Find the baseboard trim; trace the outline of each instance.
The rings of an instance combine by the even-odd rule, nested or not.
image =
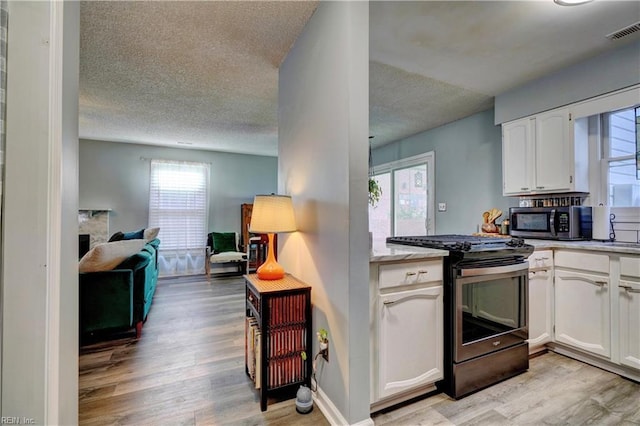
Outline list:
[[[607,360],[605,360],[593,355],[587,354],[569,347],[556,343],[548,343],[548,345],[550,350],[560,354],[586,363],[634,381],[640,383],[640,372],[634,370],[621,365],[615,364]]]
[[[342,414],[319,386],[314,394],[314,401],[317,406],[331,425],[350,425],[348,421],[344,418]],[[370,417],[351,425],[354,426],[375,426],[373,421]]]

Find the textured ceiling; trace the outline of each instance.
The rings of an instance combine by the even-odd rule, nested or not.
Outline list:
[[[278,67],[317,6],[317,1],[124,2],[120,1],[101,2],[91,1],[81,3],[80,88],[80,138],[269,155],[277,155],[277,93]],[[370,6],[370,133],[376,146],[445,124],[492,107],[494,95],[639,38],[635,35],[613,43],[604,36],[640,20],[640,1],[596,1],[581,6],[563,7],[547,1],[501,1],[395,2],[371,1]]]
[[[80,80],[80,138],[199,148],[274,156],[277,152],[277,123],[278,67],[315,9],[317,2],[90,2],[81,3]]]

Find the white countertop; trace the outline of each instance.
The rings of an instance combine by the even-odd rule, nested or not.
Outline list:
[[[370,253],[370,262],[376,262],[423,259],[448,256],[449,252],[445,250],[418,247],[394,244],[385,244],[383,245],[375,245]]]
[[[574,249],[596,251],[601,251],[619,253],[636,254],[640,255],[640,244],[617,242],[587,241],[567,241],[551,240],[529,239],[525,239],[525,243],[533,245],[537,249],[558,249],[562,248],[567,249]]]
[[[534,246],[536,250],[545,249],[572,249],[609,252],[640,255],[640,244],[613,242],[591,241],[566,241],[552,240],[526,239],[525,242]],[[370,262],[379,262],[423,259],[448,256],[449,251],[443,250],[386,243],[375,245],[370,253]]]

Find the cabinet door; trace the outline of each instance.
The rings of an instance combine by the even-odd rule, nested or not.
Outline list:
[[[531,191],[533,155],[532,148],[533,138],[532,131],[533,127],[531,118],[527,118],[502,125],[503,145],[503,195],[511,195],[525,193]]]
[[[443,313],[442,286],[393,293],[380,296],[378,319],[379,330],[378,345],[379,357],[378,372],[378,397],[383,398],[427,384],[433,383],[443,378]]]
[[[553,276],[550,268],[534,269],[529,272],[529,344],[530,352],[551,341],[552,322],[551,319],[551,302],[553,283]]]
[[[620,280],[619,297],[619,327],[620,363],[633,368],[640,369],[640,282],[636,282]]]
[[[555,270],[555,340],[592,353],[606,357],[610,357],[610,318],[609,279],[605,277],[575,272]]]
[[[571,129],[568,110],[562,109],[536,115],[535,126],[535,183],[533,191],[548,191],[567,190],[571,189],[573,169],[572,164],[572,147],[573,133]]]

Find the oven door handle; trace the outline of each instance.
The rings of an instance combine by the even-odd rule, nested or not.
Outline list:
[[[526,270],[528,270],[528,262],[518,264],[503,266],[490,267],[480,268],[460,269],[460,276],[463,277],[490,275],[515,272]]]

